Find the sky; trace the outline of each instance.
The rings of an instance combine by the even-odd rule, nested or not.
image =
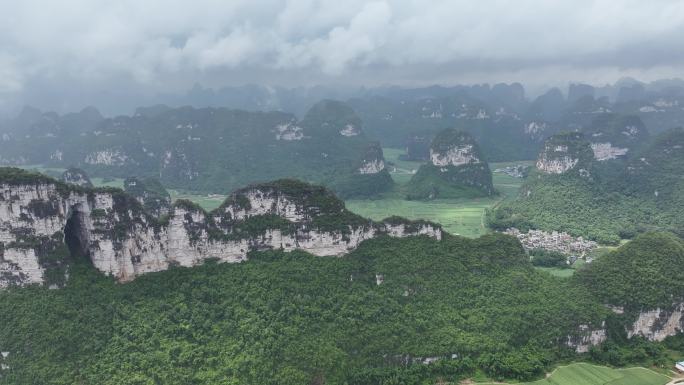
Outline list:
[[[0,112],[23,104],[48,105],[61,109],[76,109],[88,101],[103,102],[130,97],[152,101],[159,93],[182,93],[196,83],[211,87],[251,84],[274,85],[290,87],[318,85],[371,87],[381,85],[424,86],[522,81],[529,90],[578,82],[601,85],[629,75],[643,81],[684,76],[684,0],[382,0],[378,1],[338,0],[114,0],[0,0]]]

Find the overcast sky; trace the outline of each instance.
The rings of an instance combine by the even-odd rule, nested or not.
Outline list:
[[[450,0],[440,1],[418,0],[376,1],[340,0],[325,1],[289,0],[0,0],[0,109],[33,99],[54,100],[80,94],[128,95],[137,93],[182,92],[196,82],[215,87],[250,83],[291,86],[321,84],[372,85],[387,84],[414,85],[520,81],[529,86],[564,85],[573,80],[601,84],[629,75],[646,81],[666,77],[684,77],[684,0]]]

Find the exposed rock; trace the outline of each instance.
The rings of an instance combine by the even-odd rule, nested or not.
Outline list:
[[[128,161],[128,156],[119,150],[117,149],[109,149],[107,150],[96,151],[89,154],[85,156],[84,162],[88,164],[95,165],[120,166],[126,164]]]
[[[289,123],[279,124],[276,128],[276,140],[291,141],[295,141],[302,140],[304,137],[303,129],[295,124],[294,122],[287,122]]]
[[[599,161],[603,161],[612,159],[616,159],[617,157],[625,155],[630,150],[626,148],[615,147],[609,142],[605,143],[592,143],[591,147],[594,154],[594,158]]]
[[[73,167],[69,167],[62,175],[61,180],[66,183],[76,185],[82,187],[93,187],[92,183],[86,172],[81,169]]]
[[[319,256],[340,256],[354,249],[363,241],[384,234],[394,236],[427,235],[441,240],[441,227],[428,223],[394,219],[384,223],[378,223],[356,216],[345,209],[344,204],[325,188],[291,180],[284,180],[252,186],[233,193],[220,208],[209,213],[189,202],[180,201],[172,207],[167,221],[160,221],[145,211],[137,200],[120,190],[76,189],[46,177],[16,169],[0,169],[0,286],[38,284],[56,284],[47,280],[49,270],[65,272],[70,257],[59,256],[58,252],[67,246],[73,259],[79,255],[89,258],[95,268],[122,281],[128,281],[143,273],[165,270],[171,265],[193,266],[211,258],[224,262],[239,262],[245,260],[249,251],[266,249],[303,250]]]
[[[530,137],[534,139],[538,139],[544,136],[548,129],[549,128],[546,122],[540,121],[531,121],[524,126],[524,133]]]
[[[448,129],[440,132],[434,139],[430,149],[430,162],[422,166],[410,181],[408,198],[413,199],[433,199],[439,197],[464,197],[487,196],[494,194],[491,171],[488,164],[483,158],[478,145],[470,134],[452,129]]]
[[[306,130],[307,135],[328,134],[331,138],[335,136],[353,137],[362,134],[361,128],[362,124],[361,120],[350,106],[343,102],[332,100],[324,100],[311,107],[303,119],[300,124]]]
[[[566,345],[574,349],[578,353],[587,353],[591,347],[600,344],[606,340],[607,336],[605,328],[605,321],[600,328],[593,328],[589,325],[584,324],[579,327],[577,334],[567,336]]]
[[[680,333],[684,331],[684,302],[676,305],[670,310],[656,309],[652,310],[642,311],[638,314],[636,319],[626,331],[628,338],[640,336],[650,341],[662,341],[666,338]],[[579,353],[583,353],[588,352],[591,346],[599,345],[606,340],[605,321],[600,328],[593,328],[587,325],[581,325],[577,334],[567,337],[566,344],[574,349]],[[624,309],[623,307],[607,305],[615,314],[624,314]]]
[[[467,133],[454,130],[445,130],[440,133],[433,141],[430,151],[430,159],[432,164],[439,167],[446,166],[459,166],[469,164],[481,163],[481,155],[473,138]]]
[[[170,212],[171,204],[171,199],[170,195],[161,183],[157,179],[151,178],[141,178],[131,177],[124,180],[124,191],[134,197],[144,207],[146,211],[157,217],[166,215]]]
[[[625,116],[614,114],[603,114],[594,118],[589,126],[584,129],[585,136],[590,140],[595,159],[601,161],[615,159],[626,154],[629,150],[633,149],[642,144],[648,139],[648,133],[644,124],[638,116]]]
[[[359,128],[352,124],[348,124],[338,132],[343,136],[350,137],[359,135],[361,132]]]
[[[581,133],[572,132],[554,135],[546,141],[536,163],[536,168],[540,171],[547,174],[562,174],[576,168],[579,169],[588,170],[593,154],[590,146]]]
[[[464,145],[462,146],[456,146],[447,150],[446,152],[438,152],[432,149],[430,151],[430,158],[433,165],[438,166],[457,166],[472,163],[479,163],[481,160],[473,155],[473,145]]]
[[[653,310],[640,312],[632,327],[628,331],[628,337],[632,337],[638,335],[643,337],[651,341],[661,341],[668,337],[684,331],[684,302],[676,306],[671,310],[663,310],[659,308]]]
[[[383,155],[382,150],[379,143],[373,143],[369,145],[362,159],[361,164],[358,168],[358,172],[361,174],[376,174],[385,169],[385,164]]]

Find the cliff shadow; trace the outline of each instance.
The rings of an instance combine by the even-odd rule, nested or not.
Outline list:
[[[64,231],[65,242],[72,258],[75,259],[85,259],[89,260],[88,243],[88,233],[85,221],[86,217],[81,205],[77,204],[70,208]]]

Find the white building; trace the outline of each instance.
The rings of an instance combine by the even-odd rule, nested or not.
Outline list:
[[[680,372],[684,373],[684,361],[680,361],[682,362],[678,362],[675,364],[675,368]]]

